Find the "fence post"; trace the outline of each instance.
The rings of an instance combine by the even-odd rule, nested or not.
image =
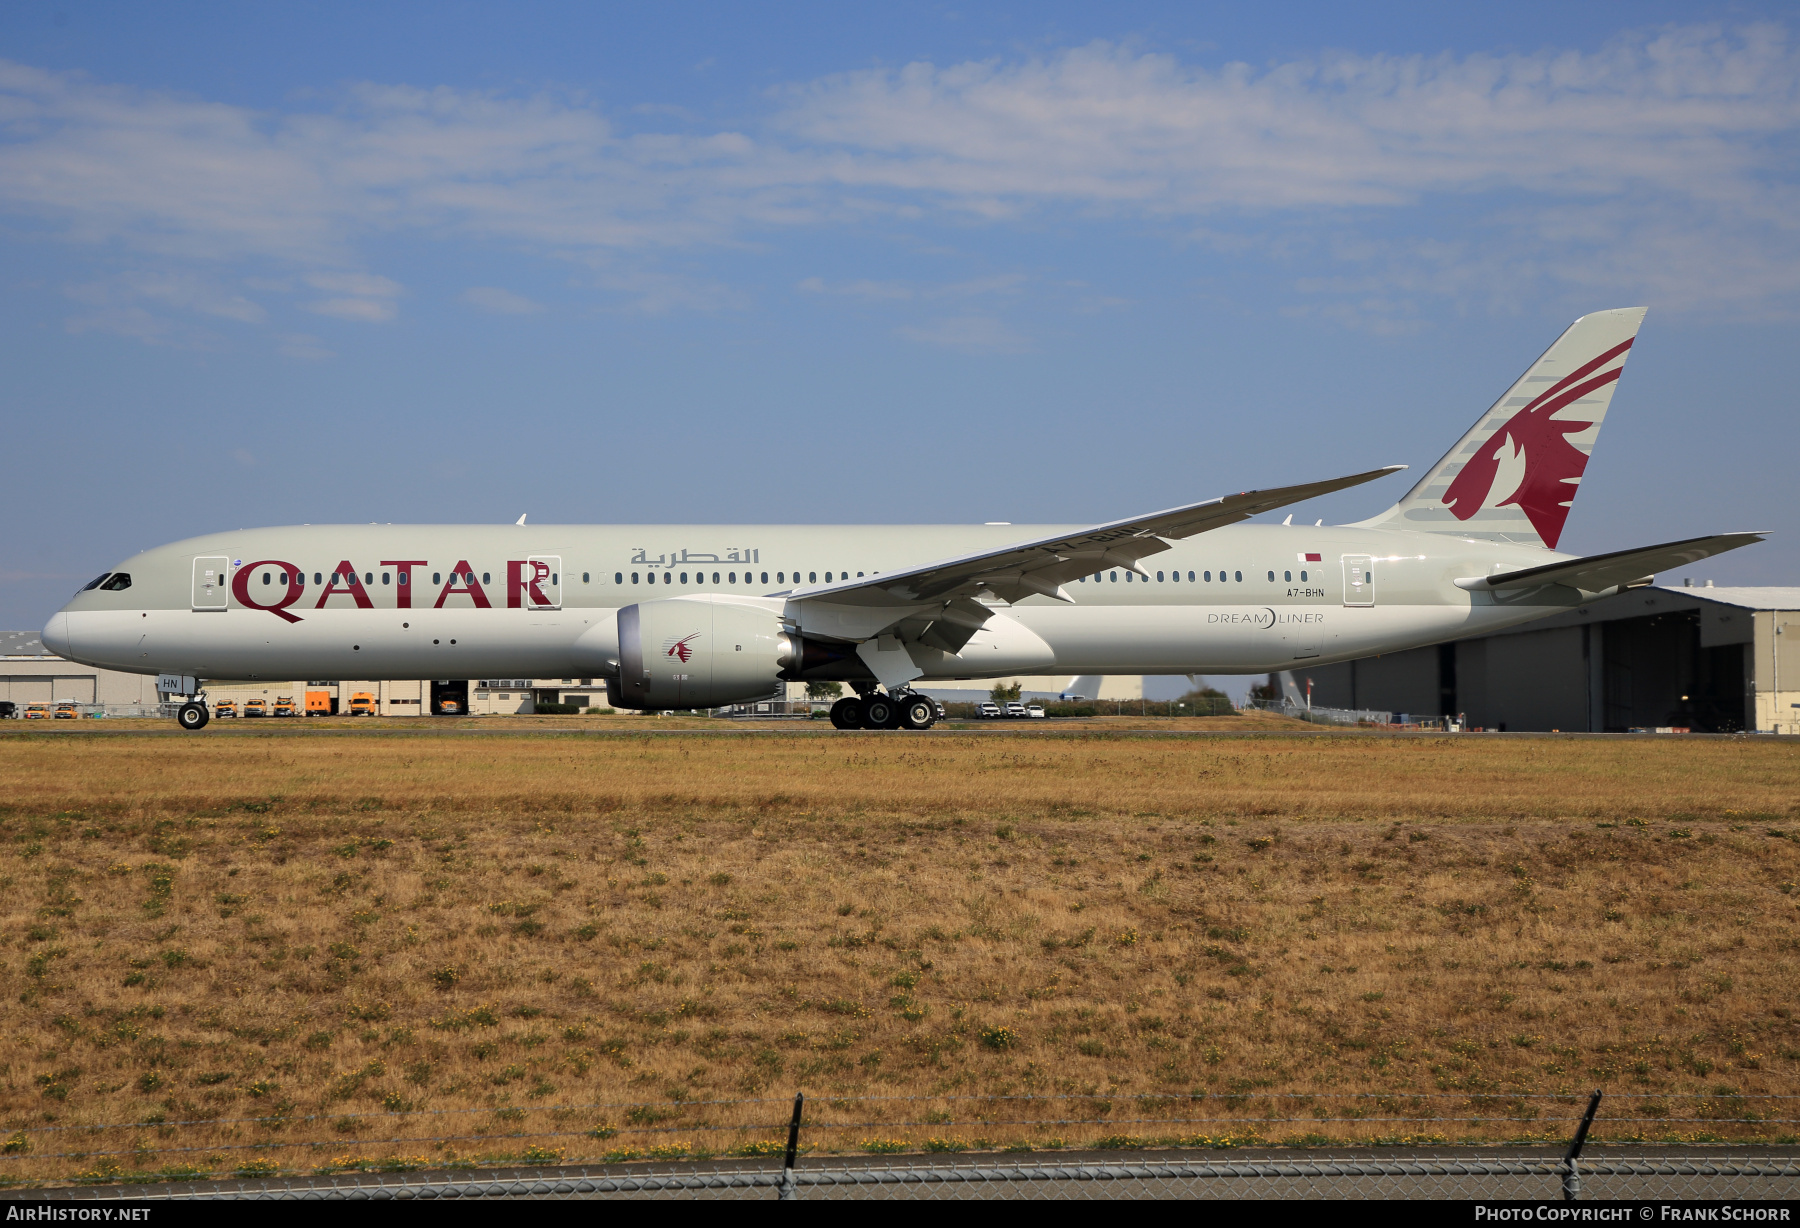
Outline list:
[[[1562,1177],[1563,1198],[1566,1202],[1580,1199],[1581,1188],[1578,1165],[1578,1160],[1602,1098],[1602,1090],[1596,1089],[1592,1094],[1585,1112],[1578,1126],[1565,1159]]]
[[[778,1200],[797,1200],[794,1171],[803,1104],[803,1093],[796,1093],[790,1125],[781,1181],[779,1187]]]

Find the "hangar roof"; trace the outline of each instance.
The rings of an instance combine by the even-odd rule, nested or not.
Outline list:
[[[0,657],[43,657],[54,656],[43,645],[39,633],[26,631],[0,631]]]
[[[1800,587],[1769,586],[1765,587],[1740,586],[1730,587],[1692,587],[1669,585],[1658,585],[1672,593],[1755,610],[1800,610]]]

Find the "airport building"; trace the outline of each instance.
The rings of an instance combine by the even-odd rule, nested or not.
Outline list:
[[[1349,662],[1308,668],[1297,662],[1291,679],[1314,705],[1433,717],[1462,716],[1469,728],[1518,731],[1625,732],[1634,730],[1749,731],[1800,733],[1800,587],[1693,587],[1635,588],[1505,632]]]

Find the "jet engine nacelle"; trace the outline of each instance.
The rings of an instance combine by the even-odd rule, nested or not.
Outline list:
[[[609,701],[616,707],[647,709],[712,707],[770,697],[778,689],[783,671],[795,662],[798,637],[790,635],[777,610],[762,605],[704,597],[676,597],[627,606],[617,612],[619,679],[609,681]]]

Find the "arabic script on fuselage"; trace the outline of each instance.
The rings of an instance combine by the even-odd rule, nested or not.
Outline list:
[[[649,556],[646,548],[637,547],[630,560],[630,565],[648,568],[711,565],[752,565],[760,562],[760,549],[750,548],[734,548],[724,553],[700,552],[684,549],[677,551],[670,550],[653,557]]]

